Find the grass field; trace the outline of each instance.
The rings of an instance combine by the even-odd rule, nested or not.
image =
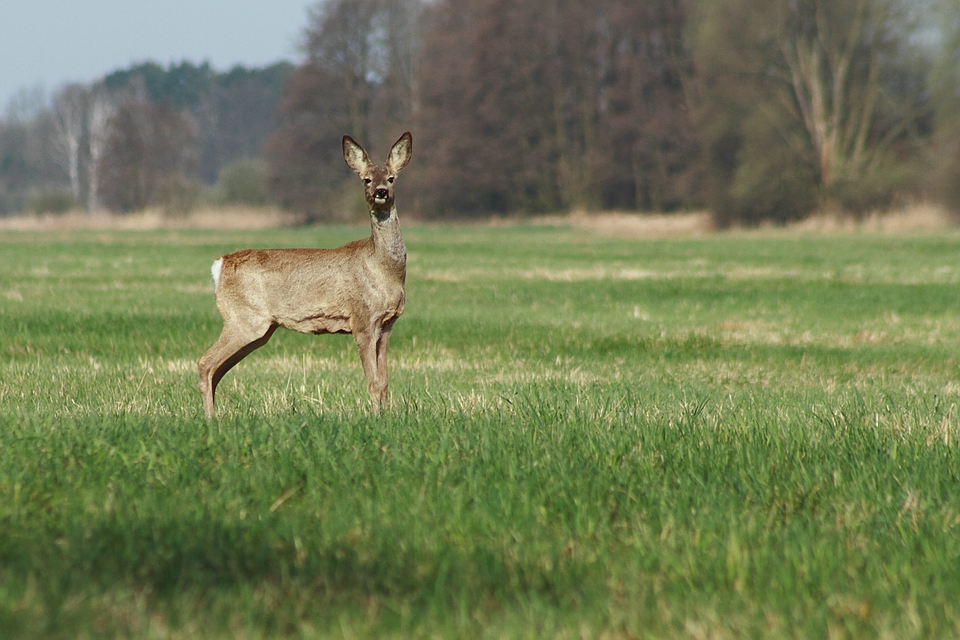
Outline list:
[[[194,363],[220,332],[208,267],[217,254],[245,246],[332,246],[367,233],[359,227],[210,232],[203,230],[0,233],[0,638],[956,638],[960,629],[960,231],[914,236],[733,234],[692,239],[626,240],[559,227],[408,226],[408,306],[390,341],[392,411],[372,417],[356,350],[350,336],[310,337],[283,331],[227,375],[219,389],[217,420],[203,420]]]

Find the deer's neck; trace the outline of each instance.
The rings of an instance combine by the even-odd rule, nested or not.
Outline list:
[[[401,266],[405,266],[406,258],[406,251],[400,228],[398,216],[395,207],[386,218],[381,219],[375,214],[371,213],[372,237],[375,248],[378,254]]]

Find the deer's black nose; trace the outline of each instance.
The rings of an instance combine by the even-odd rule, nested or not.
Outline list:
[[[384,188],[378,188],[375,192],[375,198],[380,199],[386,199],[389,195],[388,189]]]

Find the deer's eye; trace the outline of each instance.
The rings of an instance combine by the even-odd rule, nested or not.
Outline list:
[[[395,177],[392,176],[388,178],[388,182],[391,184],[393,184],[395,180]]]
[[[372,179],[368,178],[364,178],[363,180],[364,184],[366,184],[368,185],[372,183]]]

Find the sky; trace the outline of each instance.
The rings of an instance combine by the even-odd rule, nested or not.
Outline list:
[[[119,69],[148,60],[165,65],[186,60],[198,64],[208,60],[216,70],[225,71],[238,64],[257,68],[282,60],[297,61],[303,31],[308,21],[308,8],[318,5],[318,0],[0,0],[0,115],[13,97],[25,90],[35,92],[40,87],[48,96],[68,82],[89,83]]]

